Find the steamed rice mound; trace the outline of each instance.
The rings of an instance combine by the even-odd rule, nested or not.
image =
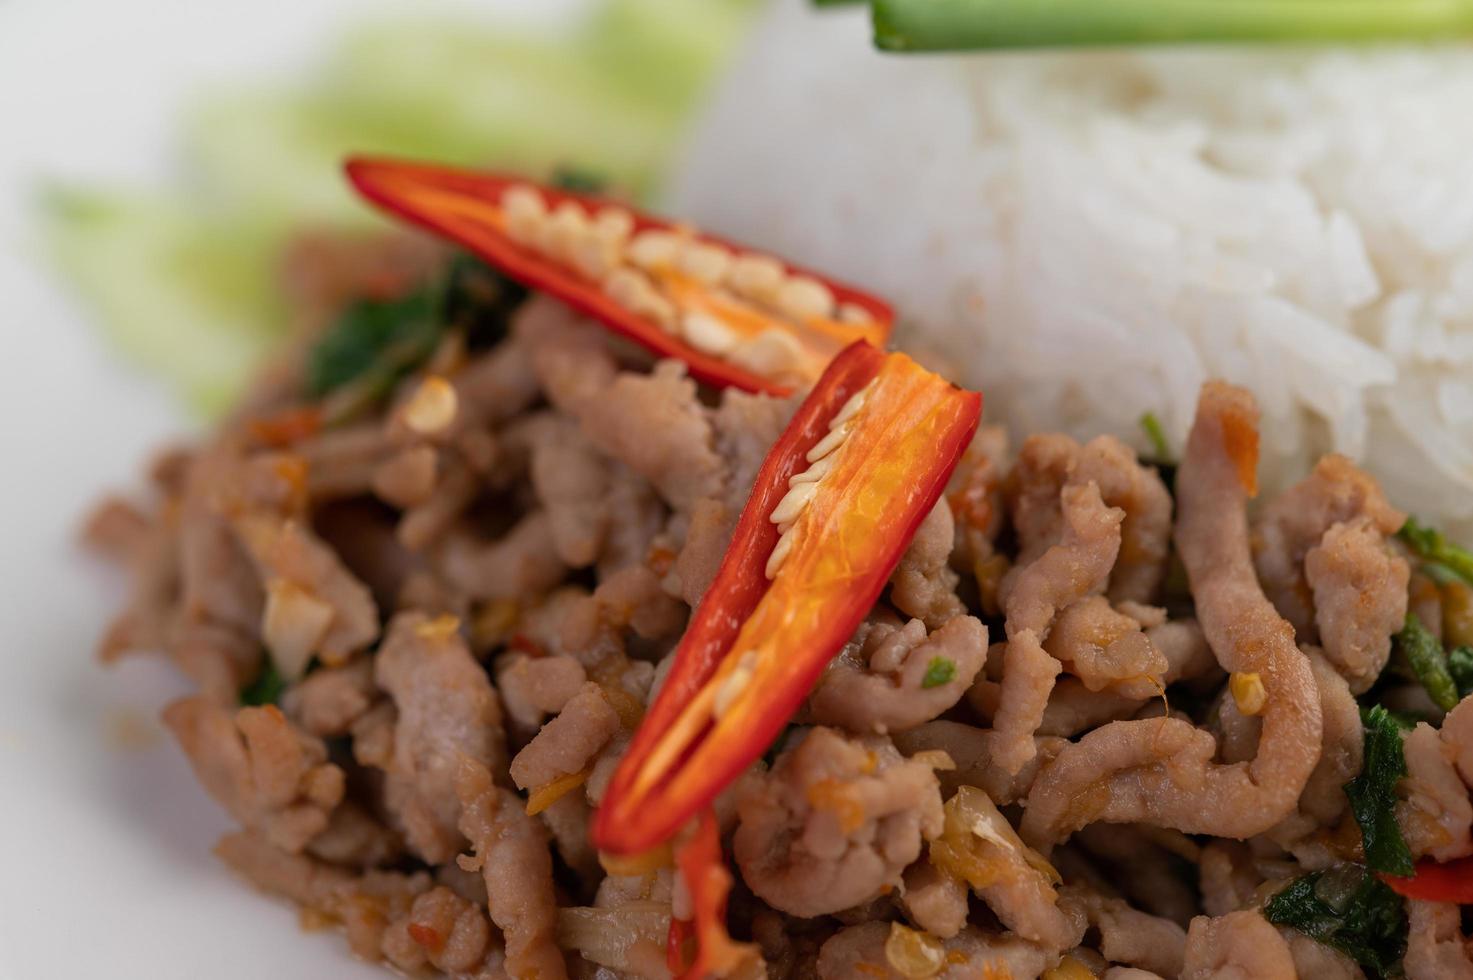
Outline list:
[[[1463,46],[1362,51],[1211,51],[886,57],[871,50],[863,12],[815,11],[799,0],[775,6],[706,115],[671,197],[671,209],[732,237],[795,255],[867,285],[896,303],[901,344],[934,353],[933,364],[986,391],[989,414],[1020,434],[1054,428],[1081,437],[1109,431],[1145,449],[1139,417],[1154,411],[1180,449],[1202,381],[1220,376],[1251,388],[1263,406],[1265,488],[1286,487],[1327,451],[1345,453],[1379,478],[1397,503],[1466,537],[1473,528],[1473,189],[1466,162],[1473,156],[1473,49]]]

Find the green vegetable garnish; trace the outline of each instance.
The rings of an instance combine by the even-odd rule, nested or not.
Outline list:
[[[1396,649],[1405,658],[1417,680],[1428,693],[1434,703],[1444,711],[1451,710],[1459,700],[1458,686],[1449,671],[1447,657],[1439,640],[1424,627],[1415,613],[1409,612],[1403,630],[1395,636]]]
[[[263,662],[262,668],[253,682],[241,690],[239,696],[240,703],[244,706],[261,706],[278,702],[286,686],[286,682],[280,675],[271,659],[267,657]]]
[[[1409,517],[1398,533],[1398,537],[1422,560],[1436,566],[1443,572],[1450,572],[1469,584],[1473,584],[1473,552],[1447,541],[1440,531],[1420,524],[1415,517]]]
[[[1473,693],[1473,647],[1465,646],[1460,646],[1451,651],[1447,658],[1447,665],[1448,671],[1456,685],[1459,698],[1465,698]]]
[[[1367,870],[1357,865],[1345,865],[1297,878],[1271,899],[1262,912],[1269,923],[1290,927],[1352,958],[1370,972],[1384,976],[1400,976],[1407,943],[1407,918],[1403,899]]]
[[[1402,729],[1385,708],[1378,705],[1361,711],[1364,728],[1364,760],[1361,774],[1343,786],[1354,816],[1361,830],[1366,864],[1373,870],[1404,876],[1414,874],[1411,854],[1395,819],[1396,785],[1407,773],[1402,741]]]
[[[440,303],[442,322],[465,329],[468,346],[473,349],[487,348],[505,337],[511,314],[527,296],[527,289],[469,253],[458,253],[450,262]]]
[[[364,382],[377,394],[385,393],[392,384],[430,355],[439,339],[441,328],[432,291],[421,289],[395,300],[361,300],[350,306],[318,341],[308,354],[306,383],[309,396],[316,398],[351,382]]]
[[[1153,459],[1161,463],[1169,462],[1172,457],[1162,424],[1153,412],[1148,411],[1141,416],[1139,423],[1152,445]]]
[[[938,656],[933,658],[929,663],[922,682],[922,689],[929,689],[943,685],[951,681],[955,675],[956,667],[954,662],[950,659]]]
[[[549,183],[560,189],[581,194],[599,194],[609,185],[607,179],[601,174],[592,170],[566,165],[556,167]]]
[[[878,48],[890,51],[924,51],[1199,42],[1360,42],[1382,39],[1431,39],[1473,36],[1473,3],[1468,0],[871,0],[874,40]]]

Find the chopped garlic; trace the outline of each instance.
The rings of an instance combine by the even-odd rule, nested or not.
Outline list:
[[[330,605],[295,583],[276,578],[267,583],[261,630],[262,637],[272,661],[283,678],[293,681],[303,675],[310,660],[330,626],[334,613]]]
[[[443,376],[431,375],[424,380],[405,404],[402,415],[405,425],[412,431],[422,436],[431,437],[442,435],[452,426],[458,411],[458,396],[454,387]]]
[[[1266,691],[1259,674],[1255,672],[1249,673],[1234,673],[1230,675],[1229,688],[1239,712],[1245,716],[1255,716],[1261,713],[1266,703]]]

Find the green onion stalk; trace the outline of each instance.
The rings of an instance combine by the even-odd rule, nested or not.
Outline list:
[[[1046,47],[1233,42],[1363,42],[1377,40],[1428,40],[1473,36],[1473,0],[871,0],[875,45],[882,50],[904,52]]]

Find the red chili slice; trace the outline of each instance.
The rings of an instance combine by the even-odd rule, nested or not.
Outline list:
[[[1464,905],[1473,905],[1473,857],[1466,857],[1442,863],[1431,860],[1423,860],[1416,864],[1414,873],[1410,878],[1386,874],[1379,875],[1395,892],[1407,898]]]
[[[676,868],[685,883],[691,901],[692,917],[687,921],[672,916],[667,939],[667,968],[680,980],[701,980],[706,977],[727,975],[755,953],[752,947],[733,941],[726,929],[726,905],[733,878],[723,859],[717,823],[711,809],[702,813],[692,838],[675,851]]]
[[[608,853],[641,853],[665,841],[767,748],[879,596],[920,522],[935,504],[977,426],[982,396],[956,388],[905,357],[856,342],[837,357],[822,376],[764,462],[717,575],[681,641],[674,666],[611,781],[592,828],[594,843]],[[773,512],[788,500],[794,476],[804,485],[824,466],[826,470],[793,522],[785,560],[773,557],[781,542]],[[770,560],[780,564],[770,581],[766,572]],[[835,418],[849,419],[833,431]]]
[[[400,161],[355,157],[345,169],[359,193],[388,211],[465,247],[516,280],[554,296],[662,356],[680,357],[698,380],[719,387],[731,387],[783,395],[812,383],[836,354],[855,339],[884,345],[894,316],[889,306],[878,298],[782,261],[602,199],[533,184],[520,178]],[[676,235],[678,248],[672,262],[633,261],[629,246],[647,232]],[[809,299],[796,305],[826,311],[799,315],[784,311],[776,290],[790,287]],[[766,265],[757,278],[736,276],[738,257]],[[510,219],[504,201],[518,199],[526,206]],[[528,193],[536,195],[546,222],[538,223]],[[720,277],[710,274],[709,261],[731,265]],[[706,270],[693,269],[694,255],[709,260]]]

